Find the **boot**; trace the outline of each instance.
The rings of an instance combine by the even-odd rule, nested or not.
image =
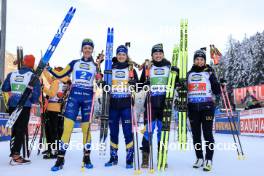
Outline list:
[[[143,151],[142,154],[142,161],[141,168],[148,168],[149,166],[149,153]]]
[[[105,167],[110,167],[118,164],[118,160],[117,149],[111,148],[110,151],[110,159],[106,164],[105,162]]]
[[[134,157],[133,159],[134,155],[134,148],[133,147],[128,149],[127,148],[126,162],[126,168],[129,169],[133,168],[133,161]]]
[[[83,161],[84,167],[88,169],[92,169],[93,168],[93,164],[91,163],[90,156],[90,152],[92,151],[89,150],[84,152]]]
[[[198,158],[194,164],[193,163],[193,168],[198,168],[203,167],[204,163],[204,159],[202,158]]]
[[[59,156],[58,155],[57,160],[55,164],[51,169],[51,171],[57,171],[62,169],[65,161],[64,158],[64,156]]]
[[[10,165],[14,166],[17,165],[24,165],[29,164],[32,162],[29,160],[25,159],[19,155],[15,154],[13,156],[12,154],[12,159],[10,161]]]
[[[202,170],[207,172],[212,170],[212,160],[205,160],[205,164],[203,168],[204,169]]]

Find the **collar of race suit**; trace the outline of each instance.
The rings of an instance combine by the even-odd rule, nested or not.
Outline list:
[[[83,56],[81,60],[85,62],[92,62],[90,61],[94,62],[93,57],[87,58],[86,60]]]
[[[193,72],[212,72],[212,67],[210,67],[210,66],[206,64],[206,65],[201,67],[194,65],[192,67],[190,71]]]
[[[158,62],[154,60],[152,60],[153,65],[157,67],[159,67],[168,66],[172,64],[167,60],[165,58],[163,59],[159,62]]]
[[[128,67],[129,65],[127,61],[122,63],[120,62],[113,62],[112,68],[115,69],[123,69]]]

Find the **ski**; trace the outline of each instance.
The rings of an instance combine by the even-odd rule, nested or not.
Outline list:
[[[50,59],[55,50],[64,34],[75,13],[76,9],[72,7],[71,7],[68,12],[54,37],[45,53],[44,57],[41,59],[35,72],[36,76],[32,77],[27,87],[23,93],[14,112],[11,115],[7,122],[5,127],[8,128],[12,128],[12,127],[16,121],[20,114],[22,110],[24,105],[28,98],[31,94],[35,83],[39,78]]]
[[[105,156],[106,152],[106,140],[108,132],[108,127],[109,109],[109,105],[110,95],[109,91],[106,91],[111,87],[112,81],[112,65],[113,49],[114,29],[112,28],[108,28],[107,32],[107,36],[106,49],[104,77],[102,103],[102,113],[100,116],[101,125],[100,126],[100,146],[99,155],[101,156]]]
[[[159,146],[158,157],[158,171],[162,170],[164,171],[167,164],[168,145],[169,141],[170,126],[172,113],[172,106],[174,95],[175,84],[176,78],[178,73],[174,71],[171,68],[170,72],[167,87],[166,91],[165,106],[163,112],[162,126],[161,139]],[[176,67],[178,58],[179,50],[179,48],[180,47],[176,46],[173,51],[173,55],[171,67]]]
[[[180,146],[181,151],[186,149],[187,137],[187,92],[186,81],[188,62],[188,21],[186,20],[181,20],[180,31],[180,41],[179,58],[178,65],[177,65],[180,71],[179,76],[179,81],[181,85],[181,87],[178,91],[179,97],[179,101],[177,101],[178,111],[179,111],[178,116],[178,139]]]

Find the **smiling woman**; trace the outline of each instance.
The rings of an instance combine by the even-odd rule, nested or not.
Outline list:
[[[72,84],[65,110],[64,114],[65,118],[64,123],[64,131],[60,143],[61,143],[60,147],[58,151],[58,156],[57,160],[55,164],[51,169],[53,171],[57,171],[63,168],[64,162],[64,158],[67,149],[69,145],[71,134],[80,108],[81,110],[82,121],[83,143],[84,149],[83,164],[87,169],[93,168],[93,164],[92,164],[90,159],[91,147],[90,125],[92,116],[93,100],[94,102],[93,95],[94,97],[93,88],[93,83],[95,76],[97,72],[97,65],[94,61],[92,55],[94,48],[94,42],[90,39],[84,39],[81,44],[82,58],[80,59],[74,60],[67,65],[65,69],[64,69],[59,72],[54,69],[50,67],[48,69],[51,74],[57,78],[61,78],[72,74]],[[102,60],[102,58],[97,59]],[[102,55],[98,56],[102,57]]]

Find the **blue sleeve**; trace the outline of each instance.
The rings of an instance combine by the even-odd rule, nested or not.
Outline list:
[[[35,84],[34,88],[33,89],[32,95],[30,100],[31,102],[31,103],[35,104],[39,102],[39,98],[41,93],[41,87],[39,79],[38,79]]]
[[[59,78],[59,79],[64,77],[70,75],[73,70],[75,63],[79,60],[74,60],[68,64],[62,71],[58,72],[54,69],[50,68],[48,70],[54,77]]]
[[[2,90],[3,92],[7,92],[11,91],[11,89],[10,78],[12,73],[9,73],[4,81],[4,82],[2,86]]]

